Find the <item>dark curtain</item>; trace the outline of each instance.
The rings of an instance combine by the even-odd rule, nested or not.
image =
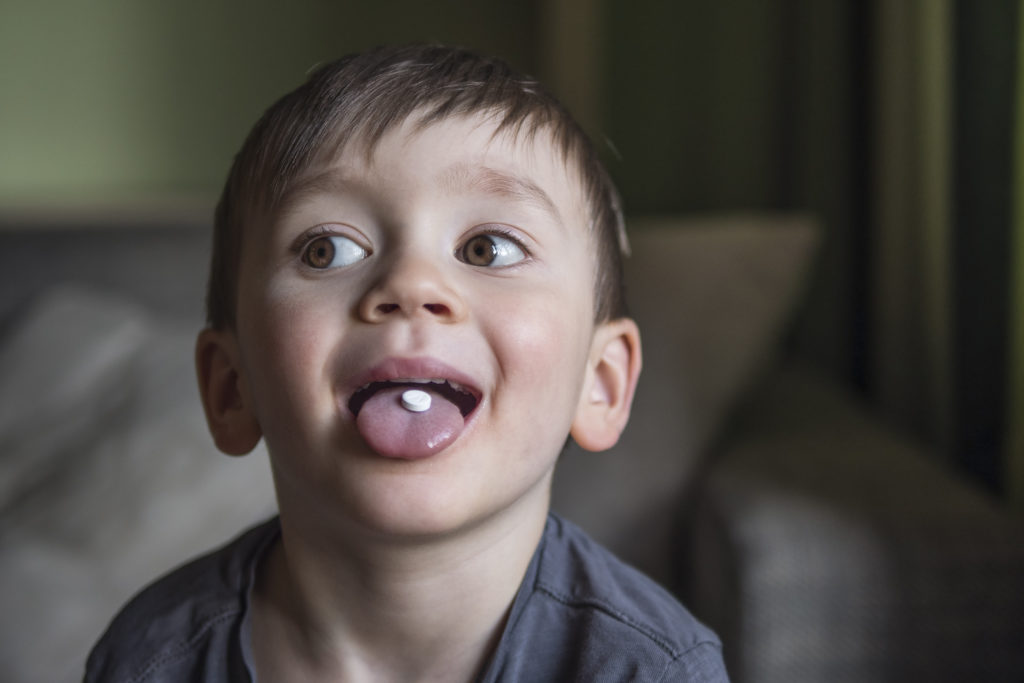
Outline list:
[[[630,214],[738,209],[813,210],[826,233],[807,303],[790,342],[793,350],[860,393],[891,421],[932,446],[937,456],[996,493],[1006,493],[1011,462],[1019,462],[1010,437],[1018,418],[1013,412],[1014,322],[1020,314],[1011,294],[1021,265],[1014,266],[1013,149],[1021,0],[834,0],[727,0],[679,3],[611,0],[604,6],[606,80],[602,90],[605,127],[619,154],[611,163]]]
[[[1020,2],[1016,0],[977,2],[961,0],[955,3],[954,39],[955,43],[954,214],[955,343],[954,410],[957,425],[953,445],[960,463],[994,490],[1003,490],[1008,464],[1003,456],[1021,457],[1010,453],[1009,430],[1014,417],[1008,409],[1011,388],[1008,364],[1015,349],[1011,345],[1011,320],[1020,313],[1011,308],[1014,207],[1014,194],[1021,190],[1013,184],[1014,122],[1021,114],[1015,111]]]

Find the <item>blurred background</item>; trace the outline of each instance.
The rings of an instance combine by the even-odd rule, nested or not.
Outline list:
[[[45,279],[54,237],[97,250],[124,236],[88,238],[68,225],[188,224],[205,228],[233,154],[262,110],[321,61],[379,44],[430,41],[464,45],[500,56],[546,83],[573,111],[599,144],[639,235],[657,216],[804,215],[816,224],[816,252],[779,342],[783,349],[848,394],[881,424],[920,448],[923,458],[1002,516],[1019,520],[1024,504],[1024,42],[1024,3],[1019,0],[488,0],[266,1],[0,0],[0,242],[23,279]],[[2,314],[25,309],[4,286]],[[10,407],[22,396],[9,383],[3,390]],[[140,264],[133,276],[146,279],[153,264]],[[1024,669],[1019,658],[1000,671]],[[200,288],[203,264],[191,273]],[[1018,612],[1001,618],[1020,624]]]
[[[937,446],[958,469],[1001,496],[1024,495],[1024,440],[1020,417],[1024,391],[1021,212],[1014,204],[1020,182],[1021,76],[1019,66],[1020,3],[1016,0],[961,1],[741,0],[675,2],[619,0],[376,2],[191,0],[151,3],[117,0],[36,2],[3,0],[0,11],[0,208],[6,211],[156,206],[207,211],[248,128],[263,109],[320,61],[377,44],[428,40],[460,44],[495,53],[546,82],[569,104],[604,148],[630,214],[750,209],[807,209],[819,217],[826,236],[805,310],[791,343],[878,405],[889,417]]]

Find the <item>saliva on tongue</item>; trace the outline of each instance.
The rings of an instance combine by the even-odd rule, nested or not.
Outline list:
[[[442,450],[455,440],[463,430],[465,422],[461,412],[457,406],[439,393],[431,390],[430,385],[415,385],[417,389],[427,391],[432,397],[430,408],[423,412],[414,412],[402,407],[402,394],[409,389],[409,385],[395,385],[378,391],[362,405],[356,418],[356,425],[363,438],[374,451],[383,456],[395,458],[414,459],[428,457]]]

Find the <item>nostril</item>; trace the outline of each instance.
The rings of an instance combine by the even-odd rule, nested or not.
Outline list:
[[[387,314],[391,313],[395,311],[399,308],[399,304],[389,303],[385,303],[377,305],[377,310],[383,314]]]
[[[449,310],[447,306],[443,304],[424,304],[424,308],[425,308],[431,313],[435,315],[442,315],[447,314]]]

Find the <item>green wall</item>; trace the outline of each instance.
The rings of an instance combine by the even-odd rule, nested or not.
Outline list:
[[[145,2],[127,0],[57,1],[0,0],[0,205],[103,204],[187,195],[214,196],[233,155],[255,118],[277,96],[300,82],[311,65],[345,53],[382,43],[434,40],[469,45],[502,55],[521,68],[535,69],[533,41],[536,23],[532,3],[404,0],[366,3],[295,0],[288,2],[209,0]]]

